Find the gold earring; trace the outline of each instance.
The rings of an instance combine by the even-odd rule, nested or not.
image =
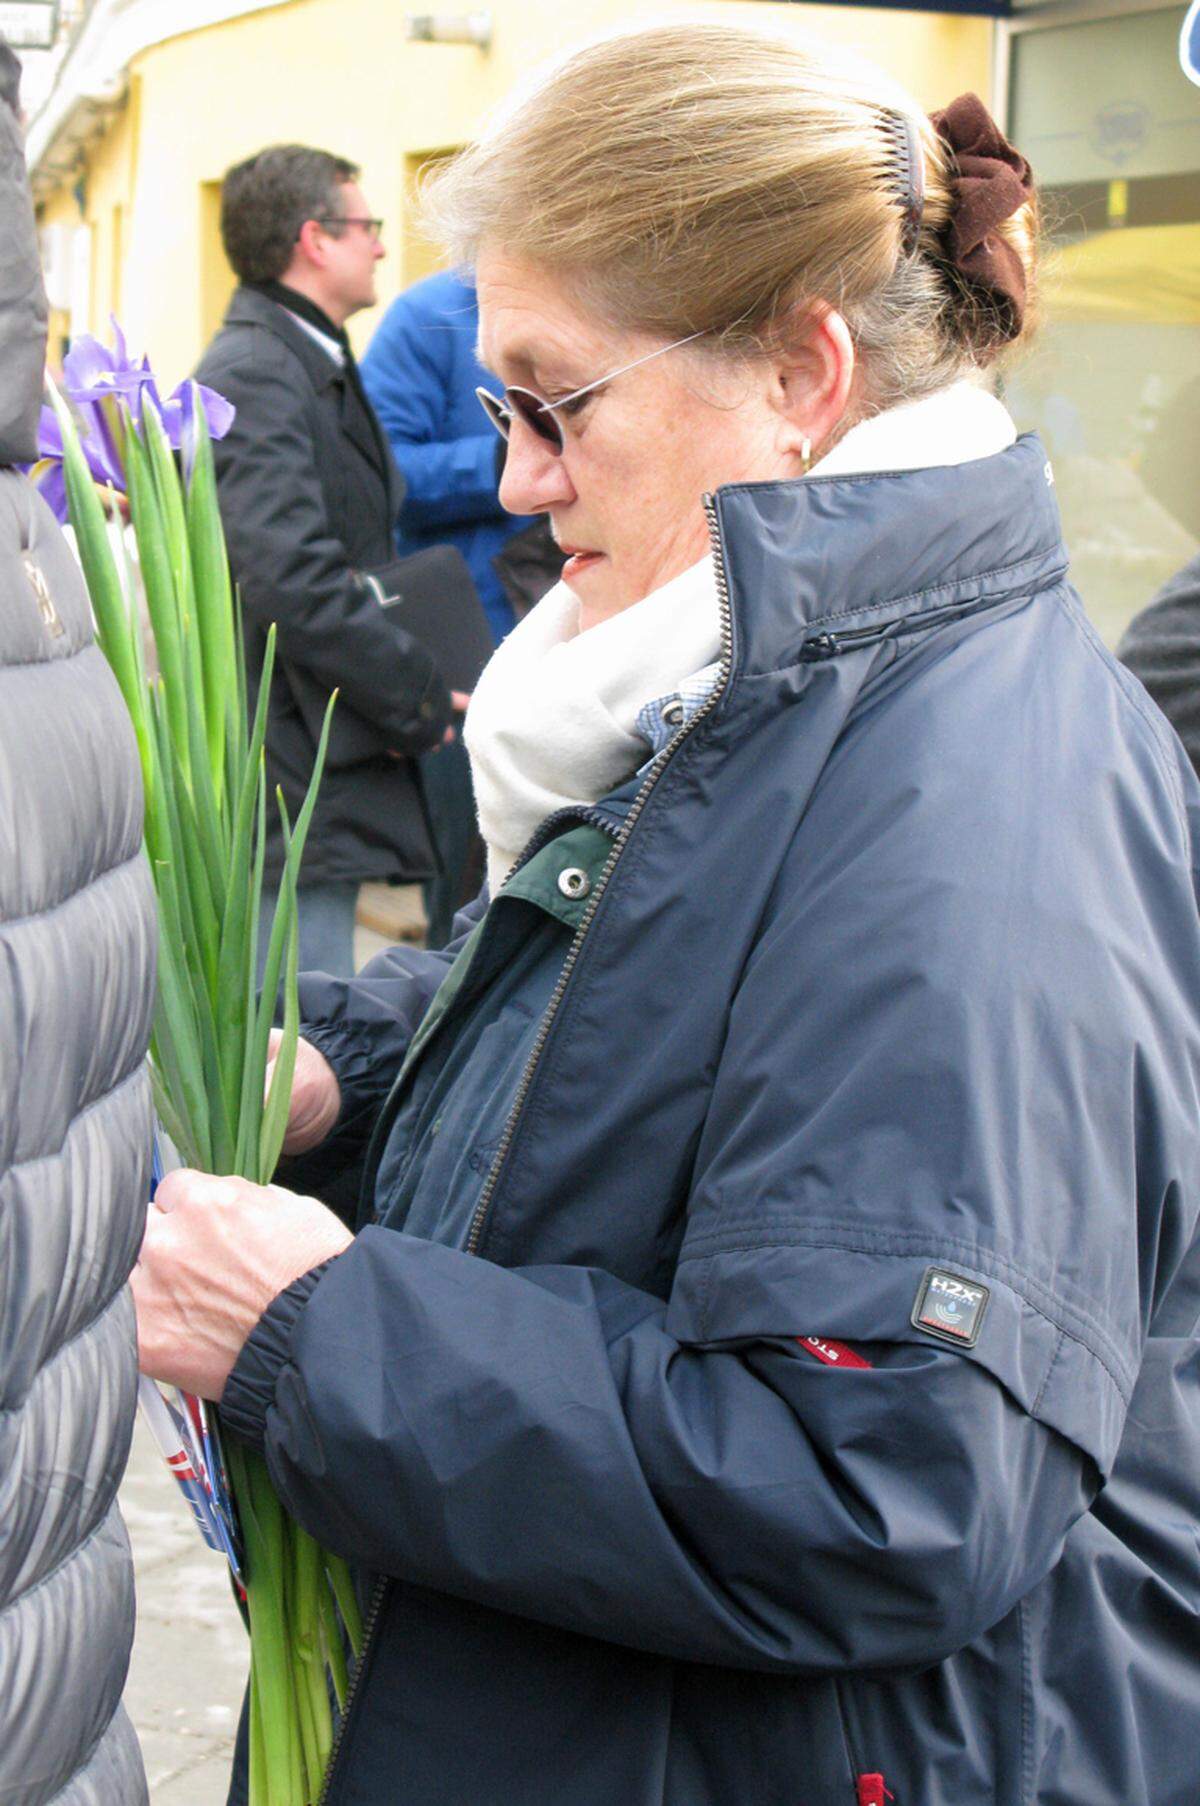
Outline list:
[[[810,438],[804,437],[801,443],[802,474],[807,475],[812,464],[812,444]]]

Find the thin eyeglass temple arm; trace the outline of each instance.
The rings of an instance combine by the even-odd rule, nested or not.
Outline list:
[[[681,347],[705,335],[705,329],[701,329],[669,344],[652,351],[574,391],[551,402],[542,401],[539,411],[552,412],[608,383],[617,377],[673,350]]]

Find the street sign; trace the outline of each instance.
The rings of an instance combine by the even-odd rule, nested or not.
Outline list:
[[[0,35],[14,49],[32,49],[43,50],[52,48],[56,37],[58,18],[58,0],[0,0]]]
[[[888,10],[901,10],[1005,18],[1012,16],[1020,5],[1020,0],[825,0],[826,4],[850,7],[868,6]],[[785,5],[805,5],[808,0],[784,0]]]
[[[1180,61],[1183,71],[1190,81],[1200,86],[1200,0],[1192,0],[1182,26],[1180,40]]]

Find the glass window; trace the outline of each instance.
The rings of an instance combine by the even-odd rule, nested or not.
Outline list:
[[[1041,188],[1050,240],[1043,292],[1045,324],[1026,359],[1007,380],[1006,397],[1020,428],[1037,428],[1051,451],[1076,585],[1105,638],[1114,643],[1129,620],[1200,545],[1200,95],[1178,67],[1178,39],[1184,8],[1015,32],[1012,43],[1011,136],[1029,158]]]

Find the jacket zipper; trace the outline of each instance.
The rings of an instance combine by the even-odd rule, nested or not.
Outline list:
[[[975,614],[1000,605],[1013,599],[1008,592],[1000,596],[990,596],[971,603],[952,604],[920,614],[899,617],[876,626],[835,632],[823,631],[801,643],[798,655],[800,662],[809,663],[827,661],[840,655],[889,638],[896,639],[938,627],[949,622],[968,619]]]
[[[344,1707],[340,1715],[332,1745],[317,1806],[327,1806],[337,1759],[346,1731],[351,1711],[361,1680],[366,1668],[368,1654],[388,1586],[388,1578],[380,1575],[375,1584],[364,1623],[362,1649],[348,1688]]]
[[[721,651],[717,682],[707,698],[652,761],[638,793],[618,833],[580,921],[542,1020],[471,1222],[465,1250],[471,1255],[478,1253],[491,1203],[539,1062],[587,934],[621,854],[664,768],[684,738],[714,709],[727,687],[732,661],[732,621],[727,578],[714,499],[707,493],[702,499],[709,530],[721,621]]]
[[[725,691],[731,667],[732,641],[731,608],[715,506],[710,494],[702,499],[709,527],[721,620],[721,656],[717,682],[709,696],[653,760],[640,789],[619,832],[576,931],[563,968],[540,1024],[538,1036],[527,1062],[496,1153],[474,1213],[466,1246],[467,1253],[476,1254],[495,1189],[541,1054],[585,936],[617,860],[661,772],[679,744],[716,705]],[[377,1579],[364,1624],[362,1652],[353,1674],[335,1736],[317,1806],[328,1806],[335,1767],[371,1649],[389,1583],[387,1575]],[[541,829],[516,863],[521,864],[543,843]],[[367,1167],[369,1173],[373,1148],[368,1150]]]

